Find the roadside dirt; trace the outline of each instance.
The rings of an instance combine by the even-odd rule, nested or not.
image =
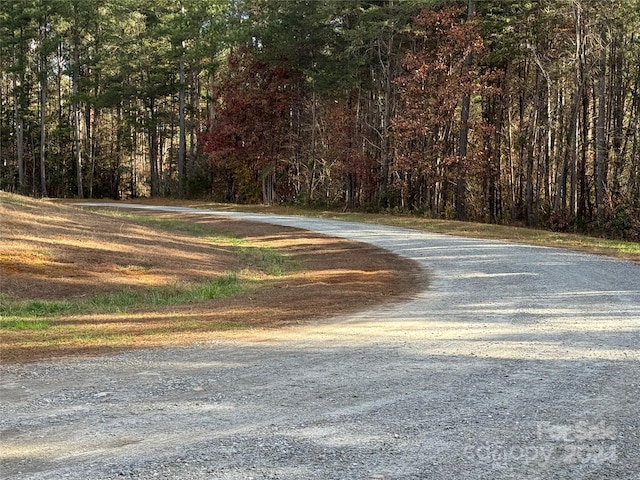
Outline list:
[[[45,330],[1,330],[0,363],[19,363],[55,357],[96,354],[138,347],[182,345],[224,337],[250,334],[252,330],[276,328],[357,310],[394,299],[407,298],[423,286],[423,275],[416,263],[369,245],[324,236],[293,228],[193,215],[180,215],[180,220],[197,223],[222,239],[218,241],[139,224],[125,217],[112,218],[46,202],[26,201],[21,204],[1,203],[0,291],[5,298],[29,300],[75,299],[125,289],[143,289],[155,286],[203,280],[237,271],[253,285],[237,297],[151,309],[132,309],[120,314],[62,317],[52,320],[53,326]],[[251,259],[238,256],[239,247],[223,240],[231,236],[243,240],[243,245],[273,249],[285,254],[288,260],[297,267],[281,276],[266,276]],[[143,213],[168,219],[172,215]]]

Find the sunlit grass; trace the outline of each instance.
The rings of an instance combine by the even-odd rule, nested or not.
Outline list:
[[[158,276],[157,282],[97,294],[87,290],[86,295],[74,297],[49,297],[51,292],[42,292],[47,298],[26,299],[0,292],[0,363],[17,359],[33,359],[100,350],[150,346],[183,341],[190,342],[208,338],[214,332],[252,329],[262,319],[254,317],[252,304],[244,315],[236,313],[235,300],[216,301],[237,296],[241,305],[252,300],[252,292],[301,267],[287,252],[281,251],[259,238],[240,238],[226,225],[218,229],[219,223],[169,215],[143,214],[117,211],[97,211],[105,220],[97,219],[89,225],[98,224],[98,234],[91,234],[91,228],[77,211],[64,205],[17,196],[0,195],[1,218],[17,222],[22,230],[7,239],[0,254],[0,267],[34,277],[52,274],[53,281],[72,273],[72,268],[84,268],[83,259],[76,264],[60,253],[74,247],[97,249],[101,253],[116,255],[117,261],[109,271],[112,276],[153,275],[154,260],[131,261],[125,252],[129,234],[166,238],[198,246],[198,250],[206,251],[210,246],[213,260],[224,257],[226,268],[232,268],[234,272],[222,275],[220,270],[211,281],[169,283]],[[122,247],[116,248],[106,244],[99,232],[120,229]],[[172,261],[177,259],[168,251]],[[226,258],[235,255],[236,261]]]
[[[137,214],[135,213],[109,209],[92,209],[95,213],[116,218],[124,218],[140,224],[164,230],[184,233],[194,237],[203,238],[218,243],[223,243],[235,246],[246,244],[245,240],[236,237],[232,235],[224,235],[196,222],[182,220],[175,218],[162,217],[151,215]]]
[[[526,227],[459,221],[455,220],[435,219],[407,214],[351,212],[341,212],[330,210],[320,210],[288,206],[248,206],[198,203],[191,205],[197,208],[205,208],[291,215],[394,226],[428,232],[505,241],[533,245],[555,247],[631,260],[640,262],[640,242],[610,239],[576,233],[566,233]]]
[[[14,300],[6,298],[0,299],[0,329],[22,330],[45,329],[51,326],[50,320],[58,318],[64,315],[78,315],[92,313],[98,314],[111,313],[124,313],[133,308],[163,307],[183,304],[191,302],[225,298],[239,294],[242,290],[242,286],[236,274],[232,273],[209,281],[195,284],[174,285],[136,290],[125,290],[78,299],[64,300]]]
[[[24,206],[28,204],[31,200],[27,197],[21,196],[6,192],[0,192],[0,204],[4,204],[20,206]]]
[[[0,330],[43,330],[47,329],[51,327],[51,322],[42,320],[17,319],[0,319]]]
[[[7,324],[18,324],[17,320],[23,320],[34,321],[39,318],[46,317],[50,317],[68,313],[74,309],[74,302],[77,306],[80,303],[64,300],[31,300],[27,301],[21,300],[13,300],[7,297],[2,297],[0,300],[0,326],[4,327]]]
[[[348,214],[343,219],[397,226],[431,232],[457,235],[470,237],[509,241],[526,244],[542,246],[557,247],[590,253],[606,255],[633,260],[640,261],[640,243],[636,242],[608,239],[573,233],[566,233],[523,227],[432,219],[427,219],[416,217],[391,216],[370,214]]]
[[[244,263],[257,268],[268,275],[275,276],[281,276],[295,271],[301,268],[299,262],[295,262],[275,249],[263,247],[250,247],[246,246],[239,248],[238,253],[240,258]]]
[[[199,223],[172,218],[153,216],[115,210],[107,210],[97,209],[97,213],[131,220],[138,223],[169,231],[176,231],[196,237],[203,238],[216,243],[239,247],[237,252],[241,261],[269,275],[280,276],[299,269],[300,265],[292,261],[285,255],[273,248],[251,246],[247,240],[228,235],[223,235]]]

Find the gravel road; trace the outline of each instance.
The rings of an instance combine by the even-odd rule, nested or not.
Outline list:
[[[232,338],[190,347],[130,351],[115,355],[0,367],[0,451],[2,479],[112,479],[116,478],[241,479],[640,479],[640,264],[552,249],[425,233],[397,228],[294,217],[196,210],[174,207],[170,211],[220,215],[297,227],[374,244],[421,263],[429,277],[429,287],[412,300],[306,326],[257,333],[250,338]]]

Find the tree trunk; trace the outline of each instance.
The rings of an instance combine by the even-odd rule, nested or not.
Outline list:
[[[508,143],[507,153],[508,173],[509,194],[510,210],[510,217],[512,221],[516,218],[516,194],[515,177],[514,164],[513,151],[515,147],[513,137],[513,113],[510,102],[508,109],[508,133],[507,137]]]
[[[40,67],[39,71],[40,79],[40,153],[40,192],[42,197],[47,197],[46,174],[45,166],[46,154],[46,122],[48,78],[47,80],[48,64],[48,59],[45,51],[46,31],[46,25],[40,26],[41,46],[42,51],[40,57]]]
[[[607,150],[605,134],[605,114],[606,100],[605,96],[606,70],[606,51],[603,46],[601,54],[597,78],[597,107],[596,126],[595,130],[596,138],[595,175],[596,211],[596,217],[599,225],[602,225],[604,221],[604,200],[606,179],[605,177],[607,157]]]
[[[633,208],[640,209],[640,65],[638,65],[636,73],[636,82],[634,88],[635,97],[632,114],[632,119],[629,123],[628,129],[631,133],[632,139],[630,172],[629,177],[629,188],[630,202]]]
[[[262,179],[263,203],[266,205],[272,205],[275,200],[275,166],[269,166],[266,172],[263,174]]]
[[[307,195],[307,205],[311,206],[313,203],[316,184],[318,158],[317,160],[317,131],[318,125],[317,102],[317,98],[315,90],[312,90],[311,107],[311,135],[310,144],[311,150],[310,152],[311,164],[308,169],[310,172]]]
[[[150,193],[153,198],[159,195],[159,188],[160,184],[158,164],[158,135],[155,114],[155,98],[150,98],[149,109],[150,112],[148,130],[149,148],[150,182]]]
[[[526,190],[525,194],[526,200],[527,224],[529,226],[534,226],[536,223],[534,205],[534,184],[533,180],[534,172],[534,151],[537,140],[537,130],[539,102],[539,96],[536,95],[532,117],[533,117],[530,121],[530,126],[529,131],[533,133],[533,138],[530,138],[527,145],[526,154],[527,161],[526,174]]]
[[[627,143],[624,132],[625,114],[625,102],[626,90],[623,79],[624,65],[624,56],[621,47],[622,42],[619,35],[614,34],[612,37],[612,46],[610,58],[610,67],[612,71],[612,85],[610,89],[610,96],[612,104],[612,119],[613,123],[612,142],[612,148],[614,156],[614,161],[611,179],[611,194],[612,198],[620,198],[621,190],[621,175],[624,167]]]
[[[179,141],[177,167],[178,196],[182,198],[185,194],[186,178],[186,138],[185,115],[186,92],[185,73],[184,58],[181,56],[179,63],[179,80],[180,84],[179,97]]]
[[[554,210],[568,208],[571,216],[575,216],[577,207],[577,190],[576,186],[577,174],[577,154],[578,126],[580,114],[580,106],[583,100],[584,88],[584,78],[583,71],[585,47],[584,43],[582,6],[579,2],[574,5],[576,43],[574,61],[575,61],[574,74],[574,89],[570,107],[569,118],[566,126],[565,147],[562,164],[558,177]],[[567,196],[567,180],[570,180],[569,193]]]
[[[382,38],[378,38],[378,54],[379,60],[382,66],[381,76],[383,101],[381,107],[379,123],[380,159],[380,170],[378,194],[378,198],[379,206],[385,208],[388,206],[388,190],[389,176],[391,157],[391,127],[393,92],[393,71],[392,58],[395,46],[394,42],[395,32],[391,31],[386,46],[383,51],[383,42]]]
[[[72,81],[73,113],[74,143],[76,169],[77,195],[80,199],[84,197],[82,167],[82,153],[81,130],[81,112],[78,103],[77,95],[78,93],[78,72],[76,71],[73,76]],[[76,56],[75,69],[78,65],[77,58]]]
[[[73,135],[75,155],[77,191],[77,195],[80,199],[84,197],[83,185],[82,162],[81,120],[82,116],[80,109],[78,95],[78,88],[80,73],[80,55],[79,51],[80,45],[78,4],[74,1],[72,5],[72,10],[74,18],[72,38],[72,90]]]
[[[13,79],[14,97],[14,111],[15,119],[16,141],[16,152],[18,172],[18,183],[17,187],[19,193],[24,193],[25,187],[25,176],[24,153],[24,122],[20,104],[21,95],[18,91],[16,75]],[[20,87],[22,89],[22,81]]]
[[[459,140],[458,172],[457,179],[456,202],[456,219],[461,220],[466,220],[466,208],[465,204],[466,194],[466,173],[468,161],[467,157],[468,151],[469,118],[470,114],[470,93],[468,92],[463,95],[461,109]],[[473,55],[469,52],[465,57],[462,75],[466,75],[473,62]],[[468,6],[467,19],[470,20],[474,18],[476,13],[476,9],[475,0],[468,0]]]

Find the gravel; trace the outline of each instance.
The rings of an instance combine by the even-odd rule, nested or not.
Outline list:
[[[214,214],[293,226],[370,243],[418,261],[429,275],[429,288],[411,300],[303,326],[267,331],[188,347],[138,350],[113,355],[0,367],[0,475],[8,479],[152,479],[640,479],[640,264],[552,249],[431,234],[397,228],[293,217],[217,212]],[[215,212],[174,207],[170,210],[211,215]]]

